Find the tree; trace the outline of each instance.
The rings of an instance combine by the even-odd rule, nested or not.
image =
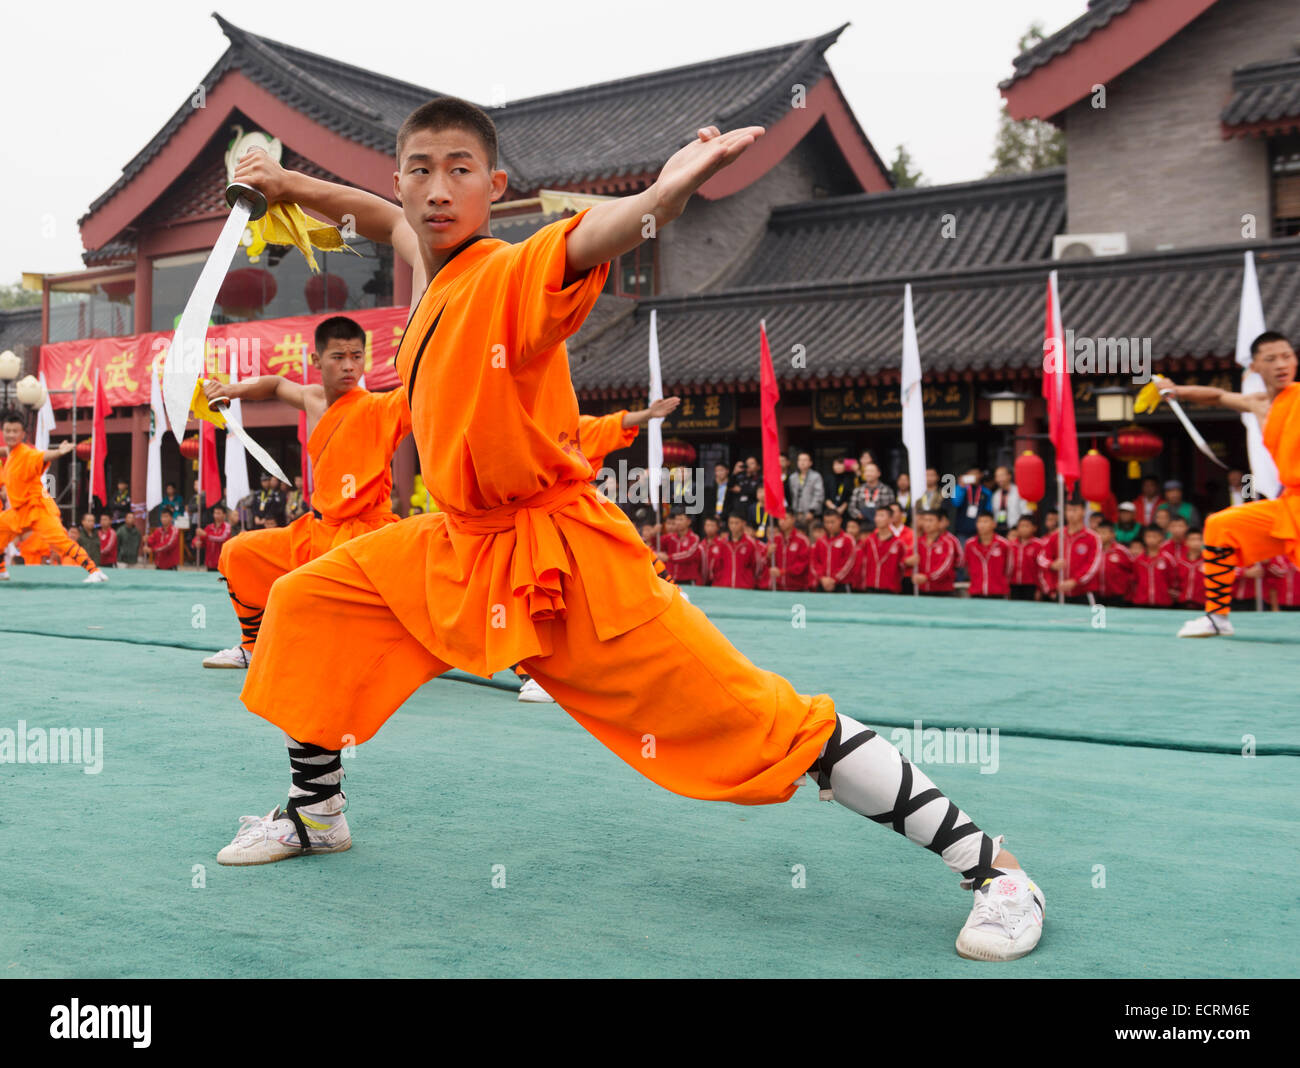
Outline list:
[[[927,184],[920,169],[912,170],[913,160],[905,146],[900,143],[897,147],[895,157],[890,165],[889,172],[895,188],[900,189],[912,188]]]
[[[1001,111],[998,134],[993,154],[993,167],[988,177],[1027,173],[1064,164],[1066,160],[1066,145],[1064,133],[1048,122],[1035,118],[1012,120],[1004,103]],[[1019,55],[1027,51],[1046,37],[1041,23],[1034,23],[1018,42]]]
[[[41,293],[23,289],[20,283],[9,285],[0,285],[0,311],[39,305],[42,299]]]

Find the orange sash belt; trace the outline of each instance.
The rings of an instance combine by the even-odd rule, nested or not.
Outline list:
[[[497,506],[481,512],[462,512],[442,507],[453,534],[489,535],[515,531],[516,541],[511,562],[511,586],[514,596],[526,599],[530,618],[535,621],[563,618],[565,607],[561,591],[561,576],[570,574],[567,552],[552,515],[591,491],[587,483],[578,480],[558,483],[526,499]]]

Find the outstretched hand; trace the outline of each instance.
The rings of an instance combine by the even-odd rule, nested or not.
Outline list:
[[[671,414],[681,404],[681,398],[677,396],[672,396],[652,401],[648,408],[650,418],[663,418]]]
[[[762,126],[750,126],[723,133],[714,126],[699,129],[696,140],[679,149],[665,164],[655,184],[659,202],[667,214],[674,216],[680,215],[691,195],[714,174],[734,161],[765,132]]]
[[[288,172],[275,161],[264,149],[252,147],[238,161],[233,177],[235,181],[250,185],[264,195],[268,203],[277,203],[287,199],[287,186]]]

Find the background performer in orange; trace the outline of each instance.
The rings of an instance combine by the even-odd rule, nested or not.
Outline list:
[[[789,800],[805,772],[832,798],[937,854],[976,894],[956,947],[963,956],[997,961],[1023,956],[1038,945],[1044,898],[1016,861],[875,731],[837,713],[829,697],[799,695],[786,679],[751,664],[653,568],[653,556],[625,515],[593,491],[564,341],[578,329],[602,290],[609,263],[681,215],[692,193],[764,134],[758,126],[722,133],[710,126],[670,158],[650,188],[550,224],[517,246],[490,237],[490,205],[506,192],[508,176],[497,167],[497,130],[481,108],[443,97],[415,110],[399,130],[394,189],[418,241],[429,280],[399,348],[397,368],[410,402],[423,475],[442,512],[418,516],[348,543],[277,581],[268,602],[261,641],[241,694],[247,707],[289,734],[292,783],[287,804],[260,818],[249,816],[217,860],[226,864],[256,864],[351,847],[341,788],[343,745],[368,740],[417,687],[453,666],[483,676],[520,662],[577,722],[637,771],[669,790],[694,798],[758,805]]]
[[[375,395],[359,385],[365,362],[365,331],[352,319],[336,315],[321,322],[315,332],[312,362],[321,372],[321,385],[293,383],[279,376],[263,376],[232,385],[211,380],[203,386],[209,402],[221,399],[262,400],[275,398],[307,413],[308,447],[315,483],[311,510],[286,527],[243,532],[225,545],[217,568],[227,581],[231,602],[242,631],[241,642],[202,661],[205,668],[247,668],[253,652],[272,584],[280,577],[346,541],[398,521],[391,508],[391,462],[394,451],[410,430],[410,414],[403,389]]]

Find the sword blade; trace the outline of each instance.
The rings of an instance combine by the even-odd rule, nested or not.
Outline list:
[[[1208,444],[1194,426],[1178,401],[1171,395],[1166,394],[1163,398],[1180,421],[1200,452],[1220,467],[1227,470],[1227,465],[1216,456]]]
[[[232,209],[195,285],[174,334],[163,369],[162,384],[164,405],[171,431],[178,443],[183,439],[194,389],[204,370],[206,340],[208,325],[219,290],[239,245],[241,236],[250,216],[250,205],[241,198]]]
[[[265,471],[282,482],[287,486],[293,486],[291,481],[269,455],[247,432],[238,422],[231,418],[229,412],[223,413],[227,430],[234,433],[243,444],[245,449],[259,464]]]

